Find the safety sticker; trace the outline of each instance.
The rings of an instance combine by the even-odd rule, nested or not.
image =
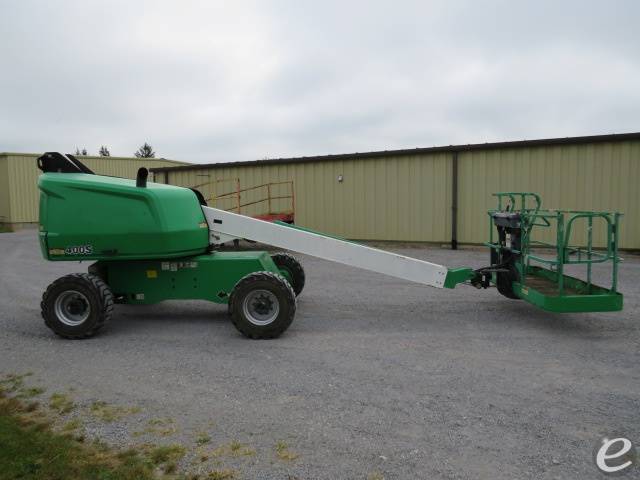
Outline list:
[[[161,270],[166,271],[170,271],[175,272],[181,269],[193,269],[198,267],[198,262],[190,261],[185,261],[181,262],[161,262]]]

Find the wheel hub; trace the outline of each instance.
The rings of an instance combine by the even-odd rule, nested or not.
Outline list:
[[[256,290],[249,293],[245,298],[243,305],[243,310],[246,317],[253,325],[264,326],[273,322],[277,317],[279,313],[279,305],[277,297],[271,292],[267,290]]]
[[[55,314],[60,321],[66,325],[71,326],[77,326],[83,323],[89,317],[90,311],[90,305],[86,296],[80,292],[74,290],[70,290],[61,293],[56,299],[54,305]]]

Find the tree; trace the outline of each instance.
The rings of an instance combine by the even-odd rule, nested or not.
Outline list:
[[[138,158],[155,158],[155,152],[153,151],[153,147],[146,142],[133,154]]]
[[[84,155],[86,156],[88,154],[86,148],[83,148],[81,151],[80,149],[76,147],[75,154],[76,155]]]
[[[99,155],[105,157],[109,157],[110,155],[111,157],[110,152],[107,147],[103,145],[103,146],[100,147],[99,151]]]

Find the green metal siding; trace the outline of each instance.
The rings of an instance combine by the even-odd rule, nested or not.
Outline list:
[[[0,210],[6,205],[7,216],[7,223],[33,223],[38,221],[38,198],[37,179],[41,172],[36,168],[36,158],[40,155],[32,154],[0,153],[0,188],[8,193],[8,199],[3,200],[0,192]],[[120,157],[89,157],[79,156],[78,158],[96,173],[127,178],[135,178],[138,168],[144,166],[148,168],[184,165],[186,163],[160,159],[143,159]],[[5,165],[6,175],[2,171],[3,165]]]

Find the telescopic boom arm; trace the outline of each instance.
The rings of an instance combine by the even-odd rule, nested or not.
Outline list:
[[[444,266],[394,253],[381,250],[352,242],[289,226],[267,222],[246,216],[209,207],[202,206],[209,227],[211,244],[219,244],[238,239],[246,239],[359,268],[384,274],[438,288],[453,288],[456,284],[470,279],[475,275],[471,269],[449,269]]]

